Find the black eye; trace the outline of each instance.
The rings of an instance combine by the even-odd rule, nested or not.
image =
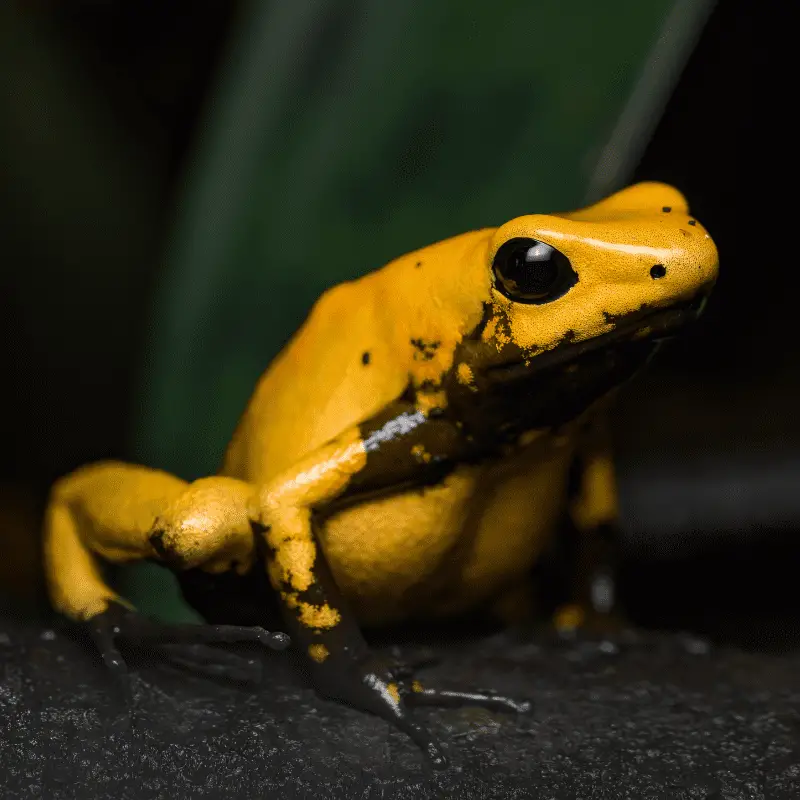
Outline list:
[[[548,302],[562,296],[579,280],[566,256],[548,244],[529,238],[514,238],[504,243],[497,251],[493,264],[496,286],[505,296],[517,302],[538,304]]]

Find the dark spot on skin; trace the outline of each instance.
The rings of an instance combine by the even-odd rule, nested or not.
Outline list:
[[[663,278],[666,274],[666,268],[661,264],[656,264],[651,267],[650,271],[650,275],[653,280]]]
[[[628,313],[612,314],[607,312],[603,312],[604,321],[608,324],[615,325],[621,322],[629,319],[637,315],[640,315],[649,311],[651,307],[648,303],[644,303],[637,309]]]
[[[371,356],[369,351],[365,351],[362,355],[361,359],[363,365],[368,365],[370,362]]]
[[[266,526],[259,522],[251,519],[250,524],[253,541],[254,550],[258,559],[263,561],[267,555],[274,557],[277,551],[267,543],[266,536],[270,530],[270,526]]]
[[[421,261],[417,261],[415,265],[416,268],[420,268],[422,267],[422,263]]]
[[[668,206],[664,206],[662,209],[663,212],[667,213],[671,212],[672,208]]]
[[[577,336],[576,332],[572,329],[570,329],[565,332],[557,342],[556,347],[564,345],[568,345],[574,342]]]
[[[690,236],[689,232],[684,230],[685,229],[679,229],[682,234],[683,235],[687,237]]]
[[[414,405],[416,401],[416,391],[414,387],[409,383],[404,390],[402,394],[399,399],[400,402],[411,405]]]
[[[436,351],[439,347],[441,343],[438,341],[426,341],[420,338],[413,338],[409,341],[416,351],[414,355],[415,360],[423,360],[427,361],[433,359]]]
[[[160,530],[154,532],[149,538],[149,542],[157,554],[162,557],[167,557],[167,550],[163,543],[164,531]]]
[[[688,222],[689,225],[694,226],[696,225],[696,220],[690,219]]]
[[[476,327],[464,337],[465,341],[479,341],[490,320],[494,319],[499,314],[503,317],[503,311],[498,312],[493,303],[484,301],[482,318]]]

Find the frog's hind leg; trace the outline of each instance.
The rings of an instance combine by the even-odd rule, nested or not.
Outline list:
[[[560,545],[566,556],[568,601],[559,607],[553,617],[554,627],[561,636],[571,637],[579,632],[590,635],[618,634],[628,629],[619,601],[617,587],[621,547],[621,539],[617,521],[618,513],[616,480],[606,419],[595,420],[587,431],[573,467],[573,477],[567,518]]]
[[[91,513],[84,507],[82,513],[78,513],[74,499],[68,494],[74,483],[68,477],[52,495],[45,514],[44,533],[44,560],[48,586],[53,606],[58,612],[83,625],[94,642],[106,665],[118,679],[129,702],[131,697],[127,666],[117,646],[118,640],[126,640],[136,645],[173,645],[167,654],[180,658],[183,663],[194,658],[200,671],[209,672],[209,664],[216,658],[220,668],[230,668],[238,674],[247,661],[206,645],[252,641],[274,649],[284,649],[288,644],[288,637],[280,633],[271,633],[259,627],[219,625],[171,624],[148,619],[137,614],[130,604],[107,585],[101,572],[96,551],[101,548]],[[153,553],[147,542],[147,531],[138,531],[136,535],[122,529],[117,533],[105,525],[103,531],[107,551],[109,541],[126,543],[126,560],[149,557]],[[137,468],[127,467],[122,471],[114,464],[96,466],[92,475],[95,491],[99,483],[123,480],[134,475]],[[185,653],[180,655],[175,648],[180,645],[187,645]]]

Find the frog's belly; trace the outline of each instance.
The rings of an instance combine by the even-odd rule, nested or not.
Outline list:
[[[321,534],[333,575],[362,624],[382,624],[412,617],[440,616],[464,611],[524,578],[545,546],[563,513],[568,469],[573,449],[568,442],[549,439],[497,464],[463,467],[451,474],[441,485],[389,496],[346,509],[329,518]]]

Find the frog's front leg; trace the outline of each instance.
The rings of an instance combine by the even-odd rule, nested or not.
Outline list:
[[[529,707],[499,695],[440,690],[424,687],[406,671],[377,658],[368,647],[333,578],[315,533],[315,513],[345,495],[351,497],[409,483],[431,481],[444,474],[465,447],[457,427],[446,419],[430,417],[398,402],[384,413],[347,432],[316,451],[262,489],[254,513],[254,529],[263,536],[267,552],[267,568],[272,585],[280,595],[282,610],[294,643],[304,651],[313,685],[322,695],[383,717],[408,734],[437,766],[445,763],[440,747],[430,733],[408,716],[408,707],[415,705],[481,705],[496,710],[523,711]]]

